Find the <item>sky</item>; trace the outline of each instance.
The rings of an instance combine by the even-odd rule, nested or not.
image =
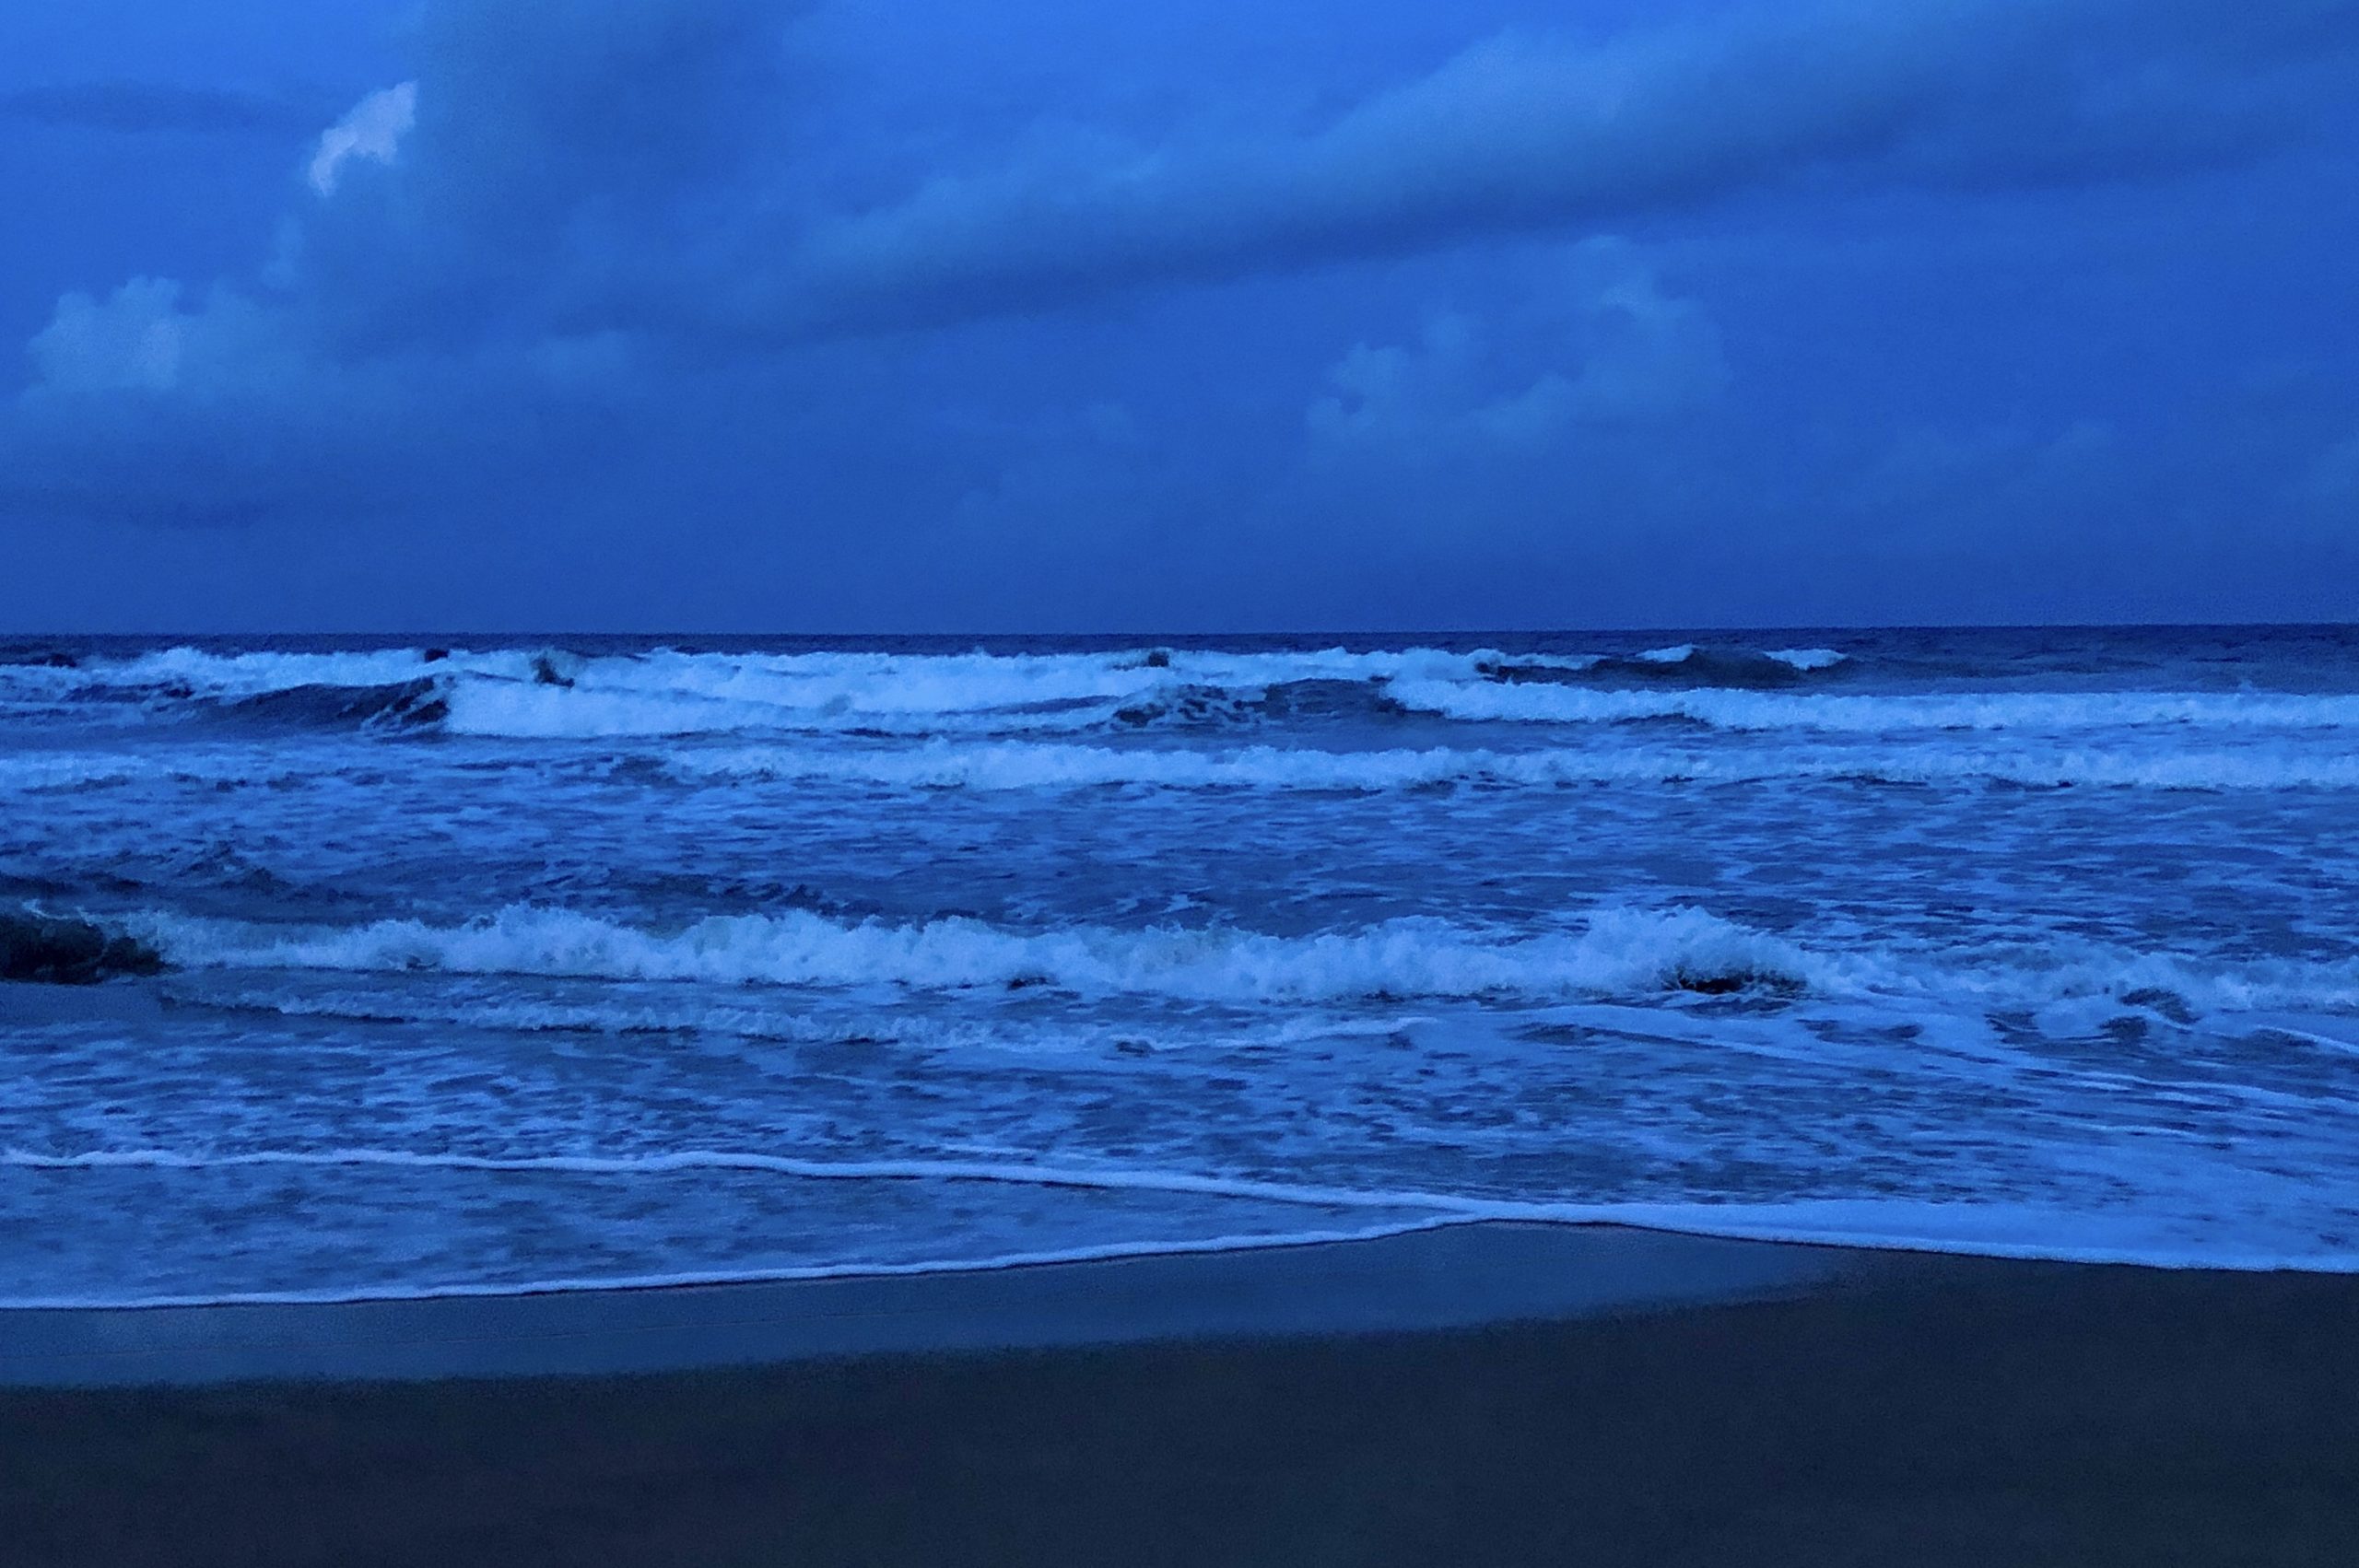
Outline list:
[[[1043,0],[85,0],[0,15],[0,631],[915,632],[1366,630],[2359,620],[2359,0],[1182,0],[1155,7]]]

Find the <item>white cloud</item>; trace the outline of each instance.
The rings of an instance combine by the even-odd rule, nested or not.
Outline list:
[[[414,80],[370,94],[321,136],[306,175],[311,187],[323,197],[334,194],[346,163],[356,158],[388,166],[395,160],[402,139],[415,125],[417,86]]]
[[[40,384],[68,392],[169,391],[179,381],[185,347],[185,319],[178,308],[182,285],[168,279],[140,278],[125,283],[103,301],[83,292],[61,298],[49,325],[30,341],[27,348]]]

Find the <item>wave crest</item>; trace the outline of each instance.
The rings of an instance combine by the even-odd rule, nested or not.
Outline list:
[[[1683,989],[1721,991],[1761,980],[1797,987],[1844,966],[1698,910],[1598,912],[1579,932],[1508,940],[1426,919],[1402,919],[1356,931],[1288,938],[1233,930],[1073,928],[1025,933],[958,916],[913,924],[839,921],[804,911],[707,918],[675,932],[647,930],[570,910],[520,905],[460,927],[390,920],[356,928],[300,930],[158,915],[139,928],[175,963],[188,966],[506,974],[814,987],[889,984],[933,989],[1052,988],[1088,994],[1148,994],[1214,1002],[1315,1001],[1391,997],[1549,998]]]
[[[459,926],[392,919],[358,927],[294,929],[168,915],[134,919],[129,928],[173,964],[188,967],[513,975],[816,988],[891,985],[926,990],[1034,989],[1248,1005],[1424,998],[1548,1003],[1604,996],[1742,990],[1999,1009],[2093,1000],[2170,1018],[2258,1008],[2359,1008],[2359,960],[2200,960],[2065,942],[1952,952],[1856,944],[1825,951],[1694,908],[1601,907],[1571,929],[1520,938],[1418,917],[1316,935],[1283,936],[1228,928],[1081,926],[1028,931],[958,916],[912,923],[840,919],[804,910],[707,918],[677,930],[647,929],[568,909],[520,904]]]

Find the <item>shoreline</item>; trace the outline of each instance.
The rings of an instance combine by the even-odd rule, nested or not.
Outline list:
[[[1449,1223],[1371,1236],[1144,1252],[950,1270],[313,1301],[12,1307],[0,1311],[0,1388],[220,1383],[253,1379],[428,1380],[454,1376],[582,1375],[776,1363],[836,1356],[1005,1351],[1061,1346],[1450,1329],[1789,1294],[1856,1275],[1938,1268],[1943,1256],[1731,1239],[1604,1225],[1549,1225],[1476,1221]]]
[[[504,1316],[475,1303],[187,1313],[174,1342],[170,1314],[79,1315],[84,1339],[45,1350],[107,1363],[106,1387],[0,1387],[0,1538],[26,1568],[346,1562],[710,1564],[1551,1564],[2127,1568],[2323,1568],[2359,1557],[2359,1277],[2050,1263],[1472,1225],[1379,1242],[929,1278],[514,1298]],[[0,1319],[21,1386],[29,1321]]]

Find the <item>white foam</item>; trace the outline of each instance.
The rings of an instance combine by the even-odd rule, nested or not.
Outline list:
[[[1598,663],[1599,655],[1505,654],[1495,649],[1250,652],[1180,650],[1005,655],[862,652],[566,654],[527,649],[454,650],[430,663],[417,648],[358,652],[221,654],[178,647],[80,670],[8,669],[4,680],[49,703],[92,685],[229,700],[301,686],[362,687],[435,678],[450,706],[445,728],[461,734],[532,739],[863,731],[906,734],[1075,731],[1109,723],[1122,710],[1203,692],[1250,704],[1282,685],[1327,681],[1357,684],[1410,709],[1463,720],[1573,724],[1679,718],[1725,730],[1893,734],[1929,731],[2272,730],[2332,733],[2359,726],[2359,696],[2247,692],[2052,691],[1909,694],[1760,692],[1709,686],[1667,691],[1495,680],[1499,670],[1577,671]],[[1830,648],[1790,648],[1760,654],[1802,671],[1824,670],[1846,659]],[[1694,659],[1694,644],[1646,649],[1637,659],[1670,667]]]
[[[1848,656],[1837,650],[1822,648],[1799,648],[1768,651],[1766,657],[1805,673],[1821,671],[1847,661]]]
[[[461,682],[450,694],[449,729],[457,733],[532,738],[853,731],[921,734],[939,731],[1076,730],[1105,724],[1125,707],[1152,704],[1193,689],[1257,701],[1274,685],[1313,680],[1374,683],[1405,674],[1436,679],[1477,679],[1477,663],[1505,656],[1422,649],[1361,654],[1333,651],[1260,655],[1180,651],[1150,664],[1142,653],[1073,655],[907,655],[849,652],[789,655],[654,654],[589,661],[574,673],[570,687],[494,680]]]
[[[195,696],[232,699],[309,686],[357,688],[398,685],[429,676],[481,675],[521,681],[533,679],[534,654],[528,650],[451,651],[447,658],[429,661],[421,649],[321,652],[253,652],[217,654],[184,646],[145,653],[125,661],[60,673],[72,677],[75,684],[186,690]]]
[[[838,922],[810,912],[709,918],[677,931],[654,931],[567,910],[518,905],[462,927],[385,920],[360,928],[297,930],[162,915],[135,922],[135,929],[182,966],[378,971],[413,970],[820,987],[890,984],[943,990],[1044,984],[1091,995],[1147,994],[1210,1001],[1305,1001],[1380,996],[1569,996],[1661,989],[1682,976],[1845,977],[1848,960],[1814,957],[1790,944],[1696,910],[1597,912],[1578,933],[1510,939],[1421,919],[1398,920],[1356,931],[1288,938],[1232,930],[1072,928],[1024,933],[958,917],[910,925]]]
[[[1411,679],[1393,681],[1386,690],[1391,699],[1409,708],[1461,720],[1563,723],[1599,723],[1677,718],[1731,731],[1797,730],[1871,734],[1943,730],[2066,731],[2132,728],[2269,730],[2344,730],[2359,726],[2359,696],[2253,693],[2077,692],[1966,693],[1937,695],[1803,695],[1711,687],[1663,691]]]
[[[159,914],[133,922],[133,929],[181,966],[372,972],[410,970],[826,988],[887,984],[938,991],[1043,985],[1091,996],[1143,995],[1235,1004],[1412,997],[1550,1000],[1654,992],[1698,979],[1772,980],[1829,997],[1895,997],[1942,1006],[2035,1006],[2165,991],[2204,1012],[2359,1008],[2359,961],[2211,960],[2133,952],[2077,940],[1945,953],[1849,943],[1824,952],[1692,908],[1602,908],[1566,931],[1518,938],[1417,918],[1301,937],[1221,929],[1075,927],[1027,932],[957,917],[914,924],[837,921],[807,911],[710,918],[677,930],[648,930],[563,909],[518,905],[459,927],[390,920],[355,928],[293,929]]]

